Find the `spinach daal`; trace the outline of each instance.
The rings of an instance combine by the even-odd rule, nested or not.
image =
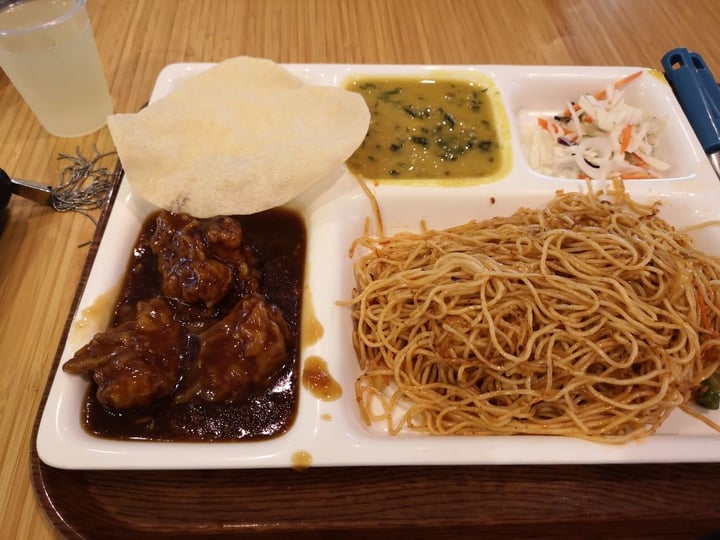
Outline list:
[[[364,141],[346,163],[351,171],[364,177],[375,179],[456,179],[486,177],[497,173],[501,166],[501,154],[492,106],[487,87],[473,81],[396,78],[362,78],[351,80],[346,87],[363,95],[371,114],[370,126]]]

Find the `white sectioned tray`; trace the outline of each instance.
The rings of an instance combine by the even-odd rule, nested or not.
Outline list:
[[[353,283],[349,246],[360,233],[372,208],[355,179],[343,169],[291,203],[305,215],[308,232],[308,257],[305,286],[324,331],[322,339],[302,351],[302,361],[312,355],[321,356],[344,391],[341,399],[329,402],[319,400],[301,387],[297,419],[287,434],[261,442],[178,443],[109,440],[90,435],[82,428],[80,411],[89,383],[81,378],[57,368],[39,426],[37,448],[41,460],[52,467],[72,469],[177,469],[290,467],[295,453],[305,451],[311,456],[313,466],[392,465],[628,463],[717,461],[720,454],[720,434],[677,409],[657,433],[640,441],[612,446],[564,437],[524,436],[429,436],[413,434],[387,435],[380,426],[367,427],[360,419],[353,388],[359,369],[351,342],[350,310],[336,302],[350,297]],[[341,85],[346,78],[357,75],[428,76],[437,70],[460,78],[481,75],[491,80],[506,116],[508,163],[503,177],[492,182],[461,186],[369,184],[379,203],[386,233],[419,229],[421,219],[431,228],[442,228],[477,219],[512,213],[523,206],[540,208],[548,203],[557,189],[586,190],[584,181],[546,177],[531,171],[520,144],[520,125],[535,115],[556,112],[568,100],[584,92],[592,92],[640,68],[599,67],[348,65],[287,65],[288,69],[302,80],[319,85]],[[669,118],[658,153],[672,164],[667,179],[627,181],[626,188],[633,198],[645,202],[662,200],[661,216],[677,227],[720,218],[720,184],[663,75],[648,70],[626,90],[626,98]],[[96,332],[103,329],[102,317],[87,318],[87,312],[112,311],[112,303],[107,301],[120,284],[141,224],[153,208],[132,194],[127,182],[122,182],[59,364],[61,366]],[[210,68],[211,64],[172,64],[161,71],[150,102],[167,95],[184,80]],[[699,248],[720,255],[720,228],[706,228],[693,234]],[[720,413],[707,413],[718,423]]]

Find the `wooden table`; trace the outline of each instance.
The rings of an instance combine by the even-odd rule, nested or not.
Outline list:
[[[314,538],[365,537],[369,533],[426,538],[455,533],[462,537],[485,536],[575,537],[586,536],[695,538],[720,530],[720,506],[717,496],[720,465],[701,465],[311,469],[302,474],[276,471],[190,473],[179,486],[171,473],[78,473],[66,479],[61,471],[46,471],[45,480],[67,481],[68,489],[61,503],[73,507],[64,524],[49,510],[55,525],[66,536],[154,538],[248,533]],[[170,62],[217,61],[237,55],[264,56],[283,63],[375,63],[629,65],[660,68],[660,57],[678,45],[702,53],[710,68],[720,75],[720,9],[712,0],[91,0],[88,7],[116,112],[135,111],[146,102],[159,70]],[[33,424],[95,229],[92,221],[79,214],[57,212],[15,197],[1,219],[0,233],[0,535],[9,538],[50,538],[57,534],[32,488],[31,471]],[[51,184],[58,182],[58,153],[114,149],[107,128],[80,139],[58,139],[44,132],[5,76],[0,73],[0,165],[14,176]],[[217,501],[217,492],[231,497]]]

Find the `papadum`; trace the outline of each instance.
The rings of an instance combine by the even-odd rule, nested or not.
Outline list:
[[[304,84],[281,66],[268,60],[239,56],[223,62],[188,80],[172,93],[135,114],[116,114],[108,117],[108,125],[128,180],[134,192],[157,206],[173,211],[183,211],[200,218],[218,215],[250,214],[284,204],[333,172],[353,153],[366,135],[370,119],[368,108],[360,95],[341,88]]]

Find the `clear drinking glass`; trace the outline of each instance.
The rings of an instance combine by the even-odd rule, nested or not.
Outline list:
[[[86,135],[102,127],[112,110],[112,104],[86,9],[86,0],[0,0],[0,65],[45,129],[53,135],[67,137]]]

